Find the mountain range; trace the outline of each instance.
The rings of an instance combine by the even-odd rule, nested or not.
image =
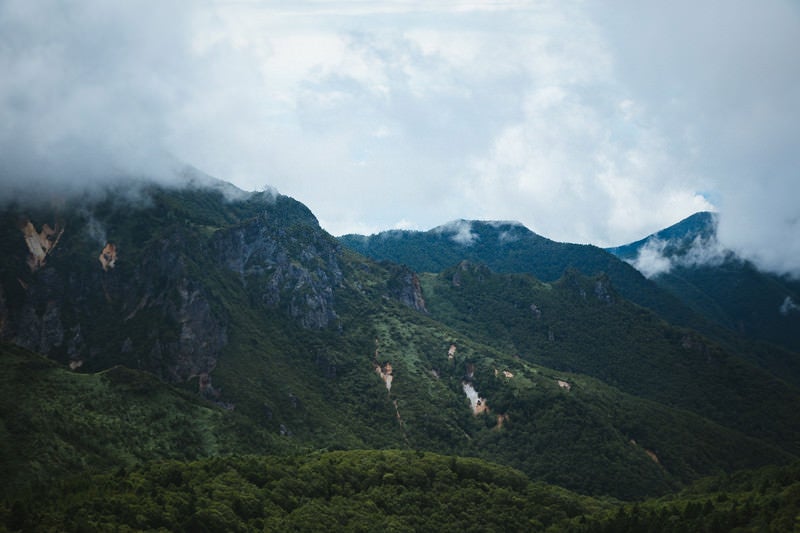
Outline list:
[[[9,529],[34,529],[93,497],[77,476],[111,484],[110,477],[162,475],[159,461],[171,460],[178,480],[192,479],[216,465],[253,481],[262,459],[243,464],[235,457],[267,457],[316,472],[297,493],[324,494],[325,505],[339,505],[330,490],[318,493],[320,481],[335,475],[323,453],[360,464],[405,476],[415,468],[478,481],[497,463],[516,469],[486,491],[530,491],[526,482],[547,483],[539,489],[575,502],[558,528],[580,521],[606,527],[605,514],[625,508],[601,499],[637,500],[676,493],[702,477],[762,467],[789,469],[800,454],[800,375],[794,325],[797,283],[761,271],[727,252],[721,263],[690,264],[686,259],[695,243],[713,238],[713,215],[701,214],[646,240],[613,250],[549,241],[517,223],[458,221],[427,232],[394,231],[376,235],[331,237],[302,203],[272,191],[247,193],[212,179],[192,179],[179,188],[141,184],[80,198],[7,204],[0,214],[0,349],[3,358],[0,439],[4,483],[0,516]],[[306,507],[296,494],[292,502],[259,500],[259,512],[220,496],[221,515],[256,529],[280,523]],[[368,455],[363,451],[395,449],[475,462],[476,478],[446,458],[423,467],[412,456]],[[647,277],[634,267],[655,242],[672,269]],[[168,527],[137,512],[127,519],[121,502],[112,515],[132,529]],[[731,289],[757,294],[750,314],[743,314]],[[209,508],[194,501],[180,509],[194,517]],[[728,273],[715,286],[707,280],[720,267]],[[196,531],[197,521],[187,518],[180,528]],[[64,486],[81,497],[64,501]],[[212,475],[201,483],[229,483]],[[156,479],[154,487],[180,486]],[[396,519],[414,515],[404,507]]]

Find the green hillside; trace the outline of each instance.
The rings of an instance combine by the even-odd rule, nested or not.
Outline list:
[[[728,426],[777,444],[784,443],[792,454],[800,451],[791,443],[798,442],[795,406],[800,399],[797,389],[729,354],[709,340],[689,330],[670,326],[656,315],[621,298],[607,277],[587,278],[572,270],[554,284],[545,284],[529,276],[493,274],[488,268],[465,262],[438,275],[424,275],[423,286],[431,315],[454,328],[485,336],[526,360],[552,368],[591,375],[626,392],[671,406],[692,411]]]
[[[42,508],[30,509],[28,502],[18,501],[8,509],[0,509],[0,516],[9,527],[40,530],[82,531],[114,530],[121,527],[132,530],[197,531],[537,531],[563,524],[573,517],[597,512],[610,505],[549,486],[534,484],[518,471],[477,460],[417,452],[383,451],[348,451],[289,457],[242,456],[185,463],[170,461],[150,463],[138,468],[64,482]]]
[[[678,494],[634,504],[586,497],[529,480],[522,472],[478,460],[418,452],[358,450],[321,453],[288,457],[240,456],[187,462],[159,461],[133,468],[67,480],[40,494],[43,502],[19,498],[7,505],[0,503],[0,523],[10,530],[71,531],[147,530],[151,531],[552,531],[592,532],[685,531],[793,531],[800,523],[798,463],[780,469],[775,467],[704,479]]]
[[[30,490],[49,486],[56,479],[83,473],[90,474],[133,465],[152,459],[172,459],[187,460],[234,453],[272,453],[288,451],[290,447],[246,418],[218,407],[191,393],[165,385],[151,375],[117,366],[95,374],[74,373],[39,355],[2,343],[0,349],[3,370],[0,374],[0,386],[4,392],[0,400],[0,472],[4,481],[0,493],[1,498],[18,497]]]
[[[267,192],[247,194],[213,183],[175,189],[150,186],[77,201],[10,207],[0,214],[0,336],[3,341],[2,463],[9,497],[19,490],[35,490],[83,474],[102,475],[166,459],[183,462],[240,454],[266,454],[286,458],[299,451],[399,449],[482,459],[517,469],[530,479],[589,495],[634,500],[671,493],[702,476],[794,461],[800,454],[800,394],[797,389],[684,326],[678,328],[626,298],[613,275],[616,269],[657,295],[659,290],[624,263],[597,248],[545,244],[577,255],[568,265],[591,265],[585,251],[613,273],[591,276],[568,268],[554,255],[544,282],[526,274],[498,274],[488,267],[456,262],[439,274],[417,274],[406,265],[369,259],[348,249],[321,229],[310,210],[291,198]],[[518,260],[525,262],[527,229],[488,224],[497,242],[520,243]]]
[[[800,282],[789,277],[759,270],[750,262],[737,257],[731,250],[722,250],[716,239],[717,216],[712,213],[697,213],[671,226],[636,242],[608,250],[622,259],[636,264],[637,258],[643,249],[654,246],[669,264],[670,268],[654,274],[652,280],[696,311],[731,331],[750,339],[773,343],[795,352],[800,351],[800,313],[795,305],[800,299]],[[783,375],[789,374],[795,381],[800,382],[800,362],[791,363],[777,359],[767,363]]]
[[[486,265],[497,273],[528,273],[545,282],[557,281],[567,269],[575,269],[589,276],[604,273],[610,277],[620,294],[631,301],[654,310],[673,323],[696,326],[701,319],[671,294],[659,288],[631,266],[610,253],[595,246],[556,242],[536,234],[521,224],[510,222],[474,221],[460,220],[424,232],[393,230],[369,236],[347,235],[338,238],[343,245],[373,259],[391,261],[407,265],[415,271],[437,273],[464,260]]]

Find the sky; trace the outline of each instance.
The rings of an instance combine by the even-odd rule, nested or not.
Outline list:
[[[394,0],[206,1],[0,0],[0,195],[63,193],[137,176],[166,181],[185,163],[246,190],[273,188],[306,204],[331,234],[372,233],[388,229],[429,229],[455,219],[514,220],[553,240],[611,246],[632,242],[701,210],[718,210],[720,243],[771,271],[800,275],[800,5],[791,0],[658,1]]]

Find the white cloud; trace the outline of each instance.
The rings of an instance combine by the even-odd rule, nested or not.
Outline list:
[[[479,238],[479,235],[473,231],[472,224],[470,221],[460,220],[454,220],[431,230],[431,231],[449,236],[452,241],[465,246],[470,246],[476,242]]]
[[[658,239],[650,239],[640,249],[635,259],[630,263],[647,278],[651,278],[661,274],[668,273],[672,268],[672,262],[669,257],[665,256],[663,252],[668,242]]]
[[[109,176],[169,174],[178,160],[252,190],[267,183],[307,204],[332,234],[390,228],[402,220],[415,227],[431,227],[451,219],[517,219],[544,236],[566,241],[615,245],[634,240],[702,209],[720,210],[719,240],[738,253],[776,271],[800,273],[799,181],[800,109],[800,7],[787,0],[766,2],[635,2],[614,10],[605,2],[522,0],[417,2],[245,1],[112,3],[90,0],[68,2],[7,0],[0,7],[0,190],[6,195],[37,178],[40,185],[106,182]]]
[[[800,311],[800,306],[797,305],[790,296],[787,296],[781,305],[779,309],[780,313],[785,316],[792,312]]]
[[[734,258],[732,253],[724,248],[715,237],[704,238],[698,235],[690,243],[677,243],[653,237],[649,238],[640,249],[636,258],[629,262],[645,276],[649,278],[668,273],[675,267],[720,266],[725,260]]]
[[[697,3],[681,0],[667,6],[653,2],[632,3],[624,16],[603,12],[600,7],[593,7],[615,57],[617,77],[635,94],[647,117],[668,143],[665,148],[675,157],[687,162],[687,170],[698,176],[689,182],[695,190],[710,191],[720,212],[719,238],[725,245],[764,268],[800,275],[800,228],[796,200],[800,191],[796,170],[800,164],[800,125],[795,118],[800,114],[800,95],[795,89],[800,83],[800,6],[795,2],[779,0],[756,4],[740,0]]]
[[[419,230],[419,228],[412,222],[405,219],[401,219],[401,220],[395,223],[392,227],[392,229],[403,230]]]

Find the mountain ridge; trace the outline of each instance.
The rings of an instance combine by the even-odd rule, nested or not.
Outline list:
[[[539,235],[517,222],[476,221],[461,220],[448,223],[428,231],[394,230],[369,236],[347,235],[338,238],[343,245],[374,259],[392,261],[405,264],[417,272],[439,272],[465,259],[483,263],[499,273],[527,272],[544,281],[555,281],[569,268],[575,268],[587,275],[605,273],[611,277],[618,290],[630,300],[654,310],[675,324],[690,325],[703,319],[671,294],[660,289],[629,264],[599,247],[583,244],[560,243]]]
[[[237,448],[248,453],[292,449],[404,448],[478,457],[521,468],[527,475],[589,494],[633,498],[670,492],[703,475],[791,461],[800,454],[796,447],[798,390],[717,347],[697,333],[676,327],[627,300],[613,272],[625,272],[644,286],[653,287],[630,266],[596,247],[557,245],[515,223],[457,225],[430,236],[439,245],[458,234],[478,248],[487,243],[519,251],[514,259],[524,262],[527,243],[538,241],[546,251],[575,254],[575,265],[612,265],[611,274],[588,274],[555,261],[541,263],[557,277],[544,281],[456,261],[441,278],[395,262],[367,259],[321,229],[311,210],[296,200],[269,192],[229,196],[212,187],[163,188],[155,186],[142,190],[136,203],[124,199],[124,191],[98,200],[31,209],[18,206],[0,212],[0,293],[0,332],[4,339],[50,356],[68,376],[118,375],[136,381],[142,371],[205,402],[218,418],[228,413],[266,435],[263,448]],[[637,390],[635,373],[664,367],[662,361],[686,367],[659,386],[652,372]],[[34,436],[16,424],[8,437],[47,442],[57,438],[42,428]],[[34,459],[7,448],[8,462],[26,472]],[[137,399],[109,391],[107,399],[115,405],[137,405]],[[88,462],[81,446],[62,449],[80,465]],[[633,355],[629,365],[601,364],[626,351]],[[31,267],[29,245],[38,244],[44,255]],[[436,260],[446,261],[465,247],[455,243]],[[749,408],[740,414],[735,391],[739,385]],[[66,389],[58,402],[68,406],[79,400]],[[31,244],[22,230],[29,222],[39,238]],[[14,392],[35,410],[37,397]],[[693,372],[707,380],[707,392],[700,388]],[[612,344],[625,335],[630,338],[617,349]],[[11,379],[8,390],[26,385]],[[486,328],[506,320],[512,326]],[[682,387],[699,392],[682,396]]]
[[[796,311],[795,302],[800,301],[800,282],[789,277],[760,270],[751,262],[741,258],[734,252],[723,247],[717,240],[718,215],[701,211],[669,227],[630,244],[608,249],[612,253],[647,272],[653,281],[696,311],[724,327],[754,340],[770,342],[796,352],[800,349],[800,312]]]

